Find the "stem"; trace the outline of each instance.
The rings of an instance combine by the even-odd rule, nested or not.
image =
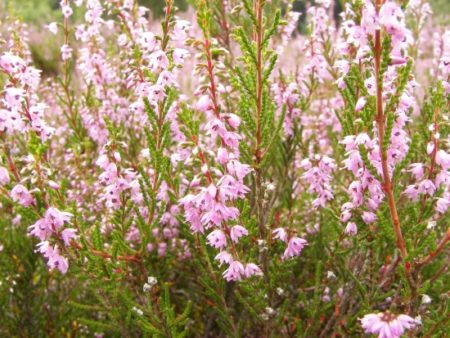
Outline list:
[[[389,173],[389,169],[386,149],[383,148],[383,141],[385,133],[385,123],[386,117],[383,111],[383,102],[382,93],[383,89],[382,78],[382,74],[380,74],[381,52],[381,30],[377,29],[375,33],[375,48],[374,52],[375,56],[376,97],[376,121],[378,132],[378,137],[383,176],[383,183],[384,189],[389,205],[390,214],[396,237],[397,246],[400,251],[402,259],[406,259],[407,253],[405,242],[401,230],[400,222],[397,210],[392,186],[392,182]],[[379,9],[381,1],[377,0],[376,3],[377,13]]]
[[[438,245],[435,251],[430,253],[427,257],[417,263],[416,268],[419,268],[427,264],[432,261],[435,257],[443,251],[446,246],[446,245],[450,240],[450,228],[448,228],[444,237]]]
[[[261,238],[266,238],[266,233],[262,216],[263,203],[262,196],[262,175],[260,166],[262,159],[262,154],[261,147],[262,139],[261,116],[262,112],[263,90],[262,76],[263,60],[262,50],[263,32],[262,22],[263,20],[263,10],[264,0],[255,0],[254,6],[255,14],[257,21],[257,25],[255,26],[254,37],[256,44],[257,53],[256,76],[256,141],[254,153],[255,159],[256,187],[256,207],[258,226]]]

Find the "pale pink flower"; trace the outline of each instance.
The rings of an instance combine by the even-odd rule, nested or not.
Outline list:
[[[353,236],[357,234],[357,227],[356,223],[352,222],[349,222],[346,227],[345,229],[345,233],[351,236]]]
[[[56,22],[53,22],[49,24],[45,27],[53,34],[57,34],[58,30],[58,26]]]
[[[383,312],[385,313],[372,314],[368,314],[364,316],[361,320],[361,324],[364,329],[366,333],[378,334],[378,338],[397,338],[401,336],[405,331],[414,327],[415,325],[415,320],[409,316],[403,314],[399,315],[395,315],[389,312]]]
[[[366,97],[360,97],[357,102],[355,106],[355,111],[357,112],[361,111],[364,107],[366,105],[367,101],[365,98]]]
[[[208,244],[214,247],[219,249],[223,249],[227,244],[227,242],[225,234],[220,230],[214,230],[207,236]]]
[[[72,49],[69,45],[65,44],[63,44],[61,48],[61,57],[63,61],[66,61],[70,59],[72,55]]]
[[[245,275],[245,270],[243,264],[238,261],[234,261],[232,262],[231,262],[228,268],[224,271],[223,276],[227,281],[239,281],[241,280],[243,275]]]
[[[287,233],[285,229],[280,227],[280,228],[275,229],[272,233],[273,233],[275,239],[278,239],[282,241],[287,243],[288,239],[288,237]]]
[[[289,240],[288,245],[282,257],[284,260],[292,257],[300,255],[300,254],[302,250],[308,243],[307,241],[301,238],[294,236]]]
[[[0,167],[0,186],[7,185],[5,184],[9,183],[10,179],[8,170],[4,167]]]
[[[195,106],[197,110],[204,112],[205,112],[209,111],[213,109],[213,105],[212,101],[208,95],[204,95],[200,97]]]
[[[436,163],[441,166],[442,170],[446,170],[450,169],[450,154],[445,151],[441,149],[436,153]]]
[[[76,234],[77,230],[72,228],[65,228],[61,233],[61,237],[63,240],[65,245],[68,246],[72,240],[72,239],[76,238]]]
[[[263,274],[263,273],[259,267],[256,264],[252,263],[247,263],[245,267],[245,271],[244,273],[246,277],[250,277],[254,275],[258,276],[262,276]]]
[[[244,226],[238,225],[236,225],[232,227],[230,232],[230,236],[233,242],[238,242],[240,237],[242,237],[248,235],[248,230],[243,227]]]
[[[232,255],[226,251],[221,251],[220,253],[215,256],[215,259],[220,261],[219,266],[220,266],[225,263],[230,264],[233,260]]]
[[[27,188],[20,184],[17,184],[11,191],[11,197],[13,201],[18,202],[22,205],[26,207],[30,206],[34,202],[34,198],[33,197],[27,189]]]
[[[62,5],[62,11],[63,15],[65,18],[69,18],[73,13],[73,11],[71,7],[67,5]]]

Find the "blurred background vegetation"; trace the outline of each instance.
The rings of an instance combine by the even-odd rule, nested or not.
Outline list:
[[[40,24],[50,22],[55,20],[61,16],[59,9],[59,0],[0,0],[0,18],[7,13],[18,17],[30,24]],[[442,23],[448,23],[448,18],[450,14],[450,0],[429,0],[432,6],[435,16]],[[139,0],[140,4],[149,8],[150,8],[155,18],[159,17],[163,14],[164,0]],[[294,9],[297,11],[304,11],[305,3],[310,2],[314,2],[314,0],[299,0],[294,2]],[[176,0],[177,7],[181,10],[184,11],[188,9],[188,3],[194,0]],[[337,0],[336,2],[344,3],[344,0]],[[343,7],[341,5],[336,7]]]

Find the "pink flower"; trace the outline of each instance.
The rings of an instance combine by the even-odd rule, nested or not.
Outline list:
[[[259,267],[256,264],[252,263],[247,263],[245,267],[245,271],[244,273],[246,277],[250,277],[254,275],[258,276],[262,276],[263,274],[263,273]]]
[[[155,35],[151,32],[142,32],[138,40],[138,43],[141,48],[147,51],[153,51],[155,48],[157,44],[157,41]]]
[[[225,234],[220,230],[214,230],[207,236],[208,244],[214,247],[219,249],[223,249],[227,244],[227,242]]]
[[[228,281],[240,281],[245,273],[245,270],[243,264],[237,261],[233,261],[225,271],[224,270],[223,277]]]
[[[56,22],[53,22],[46,26],[46,28],[53,34],[57,34],[58,30],[58,26]]]
[[[73,11],[71,7],[67,5],[62,5],[62,11],[63,15],[65,18],[69,18],[73,13]]]
[[[407,187],[403,193],[408,196],[411,200],[416,202],[418,200],[419,196],[419,191],[416,185],[409,185]]]
[[[409,170],[414,176],[416,180],[420,180],[423,178],[424,174],[424,165],[421,163],[414,163],[410,165],[411,169]]]
[[[304,247],[308,244],[307,241],[301,238],[294,236],[289,240],[288,245],[282,257],[284,259],[283,260],[296,256],[300,255],[301,252]]]
[[[434,195],[436,188],[432,181],[427,179],[419,183],[418,189],[419,193],[426,194],[430,195],[430,196]]]
[[[416,325],[414,319],[409,316],[403,314],[399,315],[395,315],[389,312],[383,312],[385,313],[372,314],[368,314],[364,316],[361,320],[361,324],[364,329],[366,333],[370,333],[377,334],[379,338],[398,338],[404,333],[405,329],[407,330],[412,328]]]
[[[185,59],[189,57],[190,53],[187,50],[179,48],[175,48],[173,52],[173,61],[176,66],[180,66],[184,63]]]
[[[345,229],[345,233],[351,236],[353,236],[357,234],[357,227],[356,223],[352,222],[349,222],[346,227]]]
[[[51,270],[55,268],[57,268],[60,272],[64,274],[67,272],[68,268],[68,260],[59,253],[59,249],[56,245],[54,249],[48,257],[48,261],[47,264],[50,269]]]
[[[44,257],[48,259],[47,264],[50,270],[55,268],[59,269],[61,273],[65,274],[68,269],[68,260],[64,257],[60,255],[58,246],[52,247],[48,241],[43,241],[37,245],[39,251]]]
[[[447,211],[450,206],[450,199],[442,198],[438,198],[436,204],[436,211],[440,212],[439,213],[443,214]]]
[[[288,237],[287,233],[284,228],[280,228],[282,227],[276,229],[272,232],[273,234],[275,239],[278,239],[282,241],[287,243],[288,239]]]
[[[226,251],[222,251],[214,257],[216,258],[214,259],[219,260],[220,264],[218,265],[220,266],[225,263],[230,264],[233,260],[232,255]]]
[[[205,112],[209,111],[213,109],[213,105],[212,101],[208,95],[204,95],[200,97],[195,106],[196,109],[200,111]]]
[[[55,208],[50,207],[46,212],[43,218],[39,220],[31,226],[29,228],[30,234],[38,238],[42,241],[48,238],[51,234],[56,232],[64,223],[69,221],[72,216],[72,214],[66,212],[62,212]],[[73,238],[74,236],[70,237],[71,235],[69,230],[76,231],[73,229],[67,229],[60,233],[66,245],[70,242],[70,238]],[[67,230],[69,232],[63,232]]]
[[[26,67],[26,62],[21,58],[20,57],[10,53],[4,53],[0,58],[0,68],[4,70],[5,72],[10,73],[15,73],[24,70]]]
[[[226,117],[225,117],[228,123],[232,128],[237,129],[239,126],[241,121],[239,117],[237,115],[233,114],[227,114]]]
[[[65,44],[61,46],[61,57],[63,61],[66,61],[70,59],[72,55],[72,49],[69,45]]]
[[[0,186],[6,185],[10,180],[9,173],[7,169],[3,167],[0,167]]]
[[[359,134],[358,134],[355,140],[355,144],[358,145],[369,145],[371,141],[371,140],[367,133],[361,133]]]
[[[34,202],[34,198],[24,186],[20,184],[17,184],[11,191],[11,197],[13,201],[18,202],[22,205],[26,207],[30,206]]]
[[[53,207],[49,207],[45,214],[45,218],[48,223],[52,226],[54,230],[56,230],[62,226],[65,222],[68,222],[73,215],[69,213],[65,212],[62,212],[57,209]]]
[[[225,165],[228,161],[228,150],[227,152],[226,148],[220,147],[218,150],[217,155],[217,159],[220,164]]]
[[[248,230],[243,227],[244,226],[237,225],[232,227],[230,232],[230,236],[233,242],[238,242],[240,237],[248,235]]]
[[[372,213],[374,212],[369,212],[365,211],[364,213],[363,211],[362,217],[363,221],[367,224],[370,224],[374,222],[377,218],[376,214]]]
[[[441,166],[442,170],[446,170],[450,169],[450,154],[449,154],[445,151],[441,149],[436,153],[436,163]]]
[[[64,243],[66,246],[70,245],[71,240],[75,238],[76,238],[76,234],[77,230],[72,228],[65,228],[61,233],[61,238],[63,239]]]
[[[366,97],[360,97],[357,102],[355,106],[355,111],[358,112],[362,110],[366,104],[367,102],[365,98]]]

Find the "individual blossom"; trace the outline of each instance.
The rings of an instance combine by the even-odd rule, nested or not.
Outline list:
[[[38,250],[47,260],[47,264],[50,270],[57,268],[60,272],[64,274],[67,272],[69,265],[67,259],[61,255],[59,249],[57,245],[53,246],[47,241],[44,241],[38,244]]]
[[[355,222],[348,222],[346,227],[345,229],[345,233],[351,236],[353,236],[357,234],[357,226]]]
[[[58,31],[58,26],[56,22],[53,22],[49,24],[45,27],[53,34],[56,35]]]
[[[249,263],[247,264],[246,264],[244,273],[246,277],[250,277],[254,275],[258,276],[262,276],[263,274],[263,273],[259,267],[255,264],[253,263]]]
[[[8,170],[4,167],[0,167],[0,186],[2,186],[8,184],[10,180],[9,174]]]
[[[240,281],[245,274],[245,269],[242,263],[238,261],[234,261],[232,262],[231,262],[228,268],[224,271],[223,275],[226,281]]]
[[[361,320],[361,324],[364,329],[366,333],[378,334],[378,338],[397,338],[401,336],[405,331],[410,329],[414,327],[416,323],[414,319],[407,315],[402,314],[398,315],[393,314],[387,311],[376,314],[368,314],[364,316]]]
[[[289,240],[288,245],[282,257],[284,261],[285,260],[292,257],[297,256],[299,256],[304,247],[309,243],[305,240],[296,236],[294,236]]]
[[[226,247],[227,243],[226,237],[222,230],[214,230],[207,236],[208,244],[216,248],[221,249],[225,247]]]
[[[248,230],[243,227],[239,225],[238,225],[231,227],[230,236],[232,241],[234,242],[238,242],[240,237],[248,235]]]
[[[357,102],[355,106],[355,111],[357,112],[361,111],[364,107],[366,105],[367,101],[365,98],[366,97],[360,97]]]
[[[65,44],[61,46],[61,57],[63,61],[66,61],[70,59],[72,55],[72,49],[69,45]]]
[[[34,199],[33,197],[26,187],[20,184],[17,184],[11,191],[11,197],[13,201],[18,202],[22,205],[26,207],[30,206],[34,203]]]

